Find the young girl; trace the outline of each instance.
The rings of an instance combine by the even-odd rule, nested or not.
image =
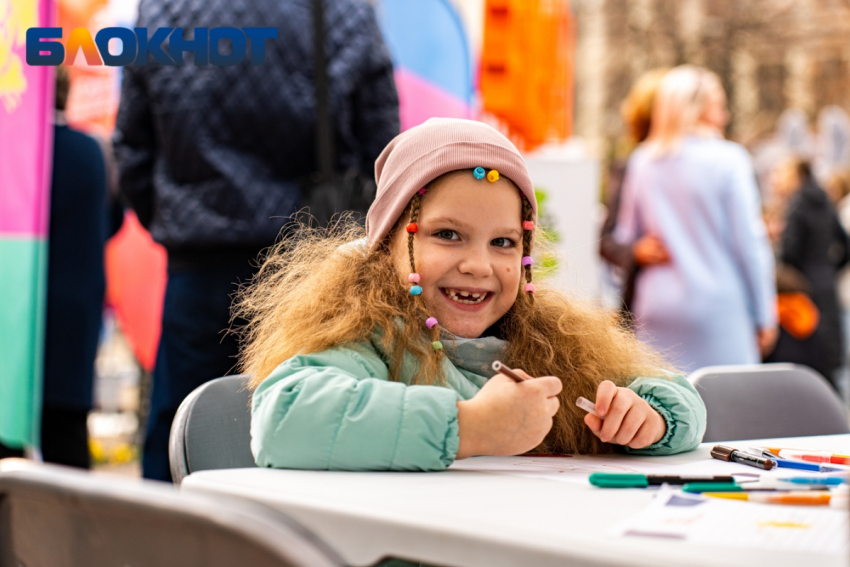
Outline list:
[[[693,449],[701,440],[705,427],[705,407],[688,381],[663,369],[660,360],[619,325],[611,313],[579,303],[531,280],[538,203],[522,156],[504,136],[480,122],[434,118],[396,137],[376,161],[377,196],[367,216],[365,233],[351,222],[328,233],[299,229],[267,257],[254,285],[243,295],[238,314],[249,320],[242,369],[253,377],[252,450],[259,466],[343,470],[442,470],[456,460],[477,455],[515,455],[534,450],[563,453],[602,453],[618,445],[633,453],[666,454]],[[489,369],[497,359],[533,380],[518,383]],[[574,406],[578,395],[594,399],[603,421]]]

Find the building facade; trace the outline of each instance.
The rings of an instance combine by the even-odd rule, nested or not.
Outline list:
[[[765,136],[774,129],[777,118],[786,108],[800,108],[813,122],[820,108],[835,104],[850,112],[850,0],[572,0],[578,26],[576,62],[575,133],[585,139],[594,154],[602,158],[612,155],[623,130],[619,114],[620,105],[634,80],[652,68],[690,63],[706,67],[719,75],[727,91],[732,118],[727,133],[731,139],[749,144]]]

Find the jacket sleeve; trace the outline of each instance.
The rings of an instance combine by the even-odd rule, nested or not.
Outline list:
[[[667,378],[638,378],[628,386],[640,396],[664,418],[668,429],[663,438],[656,443],[642,449],[624,448],[629,453],[643,455],[667,455],[692,450],[701,443],[706,427],[706,409],[703,401],[695,389],[685,377],[678,375]]]
[[[459,442],[456,404],[459,398],[455,390],[436,386],[408,386],[402,383],[387,381],[387,368],[376,354],[348,348],[336,348],[318,353],[293,357],[277,368],[255,391],[252,404],[251,447],[258,466],[284,468],[330,470],[387,470],[430,471],[446,469],[454,460]]]
[[[613,237],[615,241],[630,250],[634,242],[643,236],[640,224],[640,215],[638,197],[636,193],[635,180],[638,173],[636,172],[638,160],[636,155],[639,150],[635,150],[628,161],[620,191],[619,200],[619,206],[613,232]]]
[[[761,213],[760,196],[755,181],[755,176],[749,156],[743,148],[737,148],[737,158],[732,169],[725,199],[727,217],[730,223],[730,242],[747,290],[750,311],[757,328],[762,329],[774,326],[777,322],[776,303],[775,260]]]
[[[144,72],[138,67],[128,66],[124,68],[121,98],[113,138],[115,159],[118,169],[118,182],[120,194],[130,203],[143,227],[149,227],[154,215],[154,197],[153,176],[156,153],[156,141],[146,84],[144,78]]]
[[[620,209],[623,187],[625,179],[625,167],[617,171],[612,171],[611,176],[615,181],[609,185],[609,192],[607,202],[608,214],[600,232],[600,255],[610,263],[619,267],[628,272],[633,271],[636,267],[632,251],[632,245],[628,243],[624,244],[619,242],[615,239],[614,234]]]

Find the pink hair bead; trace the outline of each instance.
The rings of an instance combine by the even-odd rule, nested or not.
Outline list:
[[[528,293],[534,293],[535,291],[535,285],[532,283],[526,283],[524,286],[524,291]]]
[[[408,281],[411,283],[419,283],[420,281],[420,275],[417,273],[410,273],[408,277]]]
[[[523,221],[522,225],[524,230],[525,230],[529,231],[534,229],[534,222],[532,221]]]
[[[524,256],[522,259],[522,265],[523,267],[527,266],[531,266],[533,264],[533,260],[531,256]]]
[[[425,322],[426,326],[430,329],[434,327],[434,326],[438,324],[438,320],[437,319],[433,317],[429,317]]]
[[[426,188],[424,187],[417,191],[419,195],[424,195],[426,192]]]

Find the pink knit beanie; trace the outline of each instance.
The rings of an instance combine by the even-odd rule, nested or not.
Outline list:
[[[481,122],[461,119],[433,118],[420,125],[403,132],[392,140],[377,159],[375,169],[377,192],[376,197],[367,214],[366,229],[370,250],[380,245],[393,228],[416,192],[441,175],[455,170],[466,169],[472,170],[478,167],[497,170],[500,176],[508,177],[531,203],[535,223],[537,216],[537,204],[532,183],[522,156],[513,144],[495,129]]]

